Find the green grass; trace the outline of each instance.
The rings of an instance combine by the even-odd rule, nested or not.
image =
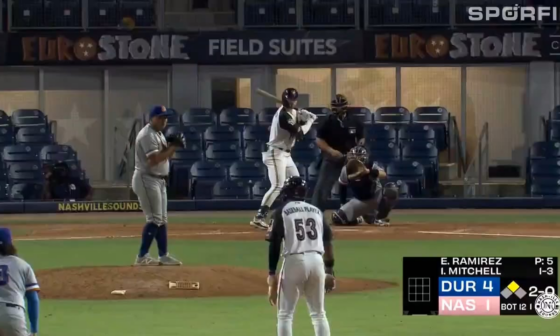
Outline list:
[[[232,336],[275,335],[275,310],[267,304],[265,295],[256,297],[173,300],[88,301],[42,301],[40,336],[61,336],[184,335],[225,335]],[[401,315],[401,288],[397,287],[389,290],[340,295],[328,295],[327,310],[333,335],[389,335],[393,336],[472,335],[520,335],[558,332],[560,320],[543,320],[537,317],[410,317]],[[445,255],[542,256],[559,255],[560,243],[556,240],[505,239],[501,240],[470,240],[374,241],[336,241],[337,272],[339,276],[379,279],[400,282],[403,256],[440,256]],[[18,242],[21,255],[37,269],[79,266],[114,265],[130,265],[138,246],[138,241],[134,239],[116,240],[58,241]],[[251,267],[265,269],[267,264],[267,250],[265,242],[235,241],[197,241],[171,240],[171,251],[189,265],[229,265]],[[305,306],[302,302],[298,308],[294,325],[294,335],[313,335],[312,327]]]

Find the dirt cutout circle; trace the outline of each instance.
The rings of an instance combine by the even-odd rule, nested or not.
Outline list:
[[[266,279],[267,273],[260,270],[245,268],[225,266],[199,267],[134,267],[84,267],[42,270],[38,272],[37,276],[41,286],[41,297],[47,299],[106,300],[139,299],[170,298],[221,297],[234,297],[260,295],[265,295],[267,291]],[[334,293],[344,293],[375,290],[397,286],[393,283],[381,281],[358,279],[344,279],[337,279],[337,289]],[[200,283],[200,290],[181,290],[169,289],[169,281],[195,281]],[[111,295],[113,290],[126,290],[126,295]]]

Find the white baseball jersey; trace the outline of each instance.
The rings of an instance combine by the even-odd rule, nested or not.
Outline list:
[[[271,126],[268,145],[284,150],[290,150],[295,143],[298,130],[297,120],[297,110],[280,107],[277,111],[273,118]]]
[[[25,309],[25,295],[27,291],[34,290],[39,291],[39,286],[36,277],[30,265],[22,259],[16,256],[0,256],[0,302],[4,303],[15,304]]]
[[[135,143],[135,170],[139,171],[143,173],[161,176],[165,176],[169,175],[169,160],[165,160],[150,168],[148,164],[147,156],[157,151],[163,151],[167,146],[167,142],[162,132],[156,132],[149,124],[144,126],[137,136]]]
[[[308,252],[317,252],[320,254],[324,254],[324,242],[332,241],[332,230],[324,218],[324,215],[320,209],[308,203],[301,201],[291,201],[276,210],[271,220],[267,237],[267,241],[280,241],[284,238],[284,243],[282,255],[284,256]]]

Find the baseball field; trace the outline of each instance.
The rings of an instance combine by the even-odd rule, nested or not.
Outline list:
[[[42,288],[41,299],[40,336],[197,335],[259,336],[276,334],[276,310],[268,305],[266,296],[267,248],[263,233],[247,225],[253,213],[241,212],[183,212],[170,214],[170,251],[185,264],[180,267],[131,267],[138,249],[144,219],[141,213],[48,214],[1,216],[0,225],[12,228],[20,255],[32,265]],[[447,335],[500,335],[554,334],[560,330],[560,319],[544,320],[538,317],[486,317],[402,316],[401,299],[402,256],[560,256],[560,211],[500,210],[466,210],[416,211],[396,211],[392,216],[392,226],[382,228],[367,226],[343,228],[335,227],[335,252],[338,289],[327,296],[326,308],[333,335],[355,336],[364,335],[418,336]],[[294,318],[294,335],[312,335],[313,331],[303,299]],[[200,281],[200,290],[169,290],[168,281]],[[111,295],[112,290],[126,290],[125,295]],[[152,254],[157,254],[154,242]]]

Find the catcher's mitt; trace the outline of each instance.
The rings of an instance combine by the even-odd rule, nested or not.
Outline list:
[[[185,148],[186,146],[186,140],[183,134],[181,133],[179,134],[172,135],[166,138],[168,145],[178,147]]]
[[[355,180],[369,173],[369,171],[365,165],[365,164],[360,161],[356,159],[351,159],[346,163],[346,168],[347,176],[349,180]]]

